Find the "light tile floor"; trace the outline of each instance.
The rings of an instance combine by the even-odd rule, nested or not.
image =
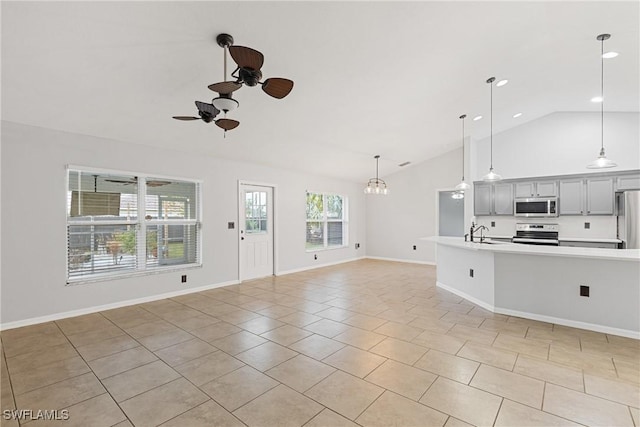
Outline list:
[[[365,260],[290,275],[251,281],[237,285],[1,332],[1,410],[69,410],[69,421],[57,423],[66,426],[343,426],[587,425],[640,427],[640,341],[491,313],[435,286],[435,267],[370,260]],[[21,425],[51,424],[47,420],[22,421]],[[1,419],[3,426],[19,426],[18,421]]]

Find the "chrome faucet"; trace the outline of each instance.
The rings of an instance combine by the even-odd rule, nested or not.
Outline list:
[[[469,235],[471,240],[469,241],[474,242],[474,233],[480,230],[480,240],[481,244],[484,241],[485,237],[483,234],[483,230],[489,231],[489,230],[486,226],[482,225],[478,225],[478,226],[473,222],[472,222]]]

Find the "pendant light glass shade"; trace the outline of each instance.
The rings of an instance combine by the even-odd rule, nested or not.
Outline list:
[[[502,176],[498,174],[493,171],[493,168],[490,168],[489,173],[487,174],[483,177],[483,181],[491,182],[498,181],[502,180]]]
[[[451,196],[452,198],[457,200],[459,199],[463,199],[464,197],[464,191],[454,191]]]
[[[499,181],[503,178],[501,176],[493,171],[493,132],[492,128],[493,118],[493,99],[492,94],[493,82],[495,81],[495,77],[491,77],[486,81],[490,86],[490,164],[489,173],[483,177],[483,180],[489,182]]]
[[[465,182],[464,174],[465,156],[465,143],[464,139],[465,135],[464,128],[464,119],[467,117],[465,113],[459,117],[462,121],[462,176],[462,180],[454,189],[462,191],[469,189],[471,186]],[[464,197],[464,194],[461,196]],[[460,198],[462,197],[457,197]]]
[[[379,161],[380,155],[373,156],[376,160],[376,174],[375,178],[370,178],[364,190],[364,194],[368,194],[387,195],[389,192],[385,181],[379,178],[378,174],[379,166]]]
[[[604,41],[610,38],[610,34],[601,34],[597,36],[597,40],[601,42],[601,92],[600,96],[601,102],[600,101],[601,109],[601,149],[598,158],[586,166],[589,169],[597,169],[612,168],[618,166],[615,162],[606,158],[604,146],[604,58]]]

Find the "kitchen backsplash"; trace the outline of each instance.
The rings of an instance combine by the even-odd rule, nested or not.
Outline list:
[[[554,218],[528,218],[504,216],[482,216],[476,218],[476,224],[484,225],[490,229],[486,234],[492,236],[511,236],[515,235],[515,223],[551,223],[559,225],[559,238],[584,238],[607,239],[615,239],[617,234],[617,227],[616,216],[562,216]],[[589,228],[585,229],[585,223],[589,223]],[[491,222],[495,222],[495,227],[491,226]]]

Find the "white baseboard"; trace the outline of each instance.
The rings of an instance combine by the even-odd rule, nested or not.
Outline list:
[[[533,320],[592,331],[636,339],[640,339],[640,331],[636,331],[617,328],[596,324],[555,317],[497,307],[490,305],[452,287],[446,285],[440,282],[436,282],[437,286],[463,298],[481,307],[494,313],[523,318]]]
[[[169,298],[203,291],[226,286],[233,285],[240,283],[238,280],[233,280],[199,287],[170,292],[108,304],[63,312],[44,316],[4,323],[0,324],[0,330],[6,330],[26,326],[78,316],[128,306]]]
[[[495,312],[494,306],[489,304],[461,291],[437,281],[436,286],[446,290],[469,301],[470,301],[479,306],[491,312]]]
[[[518,317],[565,326],[589,330],[597,332],[620,336],[636,339],[640,339],[640,331],[636,331],[617,328],[596,324],[554,317],[532,313],[524,312],[496,307],[494,311],[495,313]]]
[[[409,263],[427,265],[434,265],[435,267],[436,263],[435,262],[425,261],[416,260],[404,259],[391,258],[385,257],[371,256],[367,256],[363,258],[386,261],[396,262]]]
[[[285,270],[283,271],[277,271],[276,276],[286,275],[301,272],[307,271],[319,268],[327,267],[360,260],[367,258],[365,256],[359,257],[351,258],[334,262],[315,265],[308,266],[296,269]]]

